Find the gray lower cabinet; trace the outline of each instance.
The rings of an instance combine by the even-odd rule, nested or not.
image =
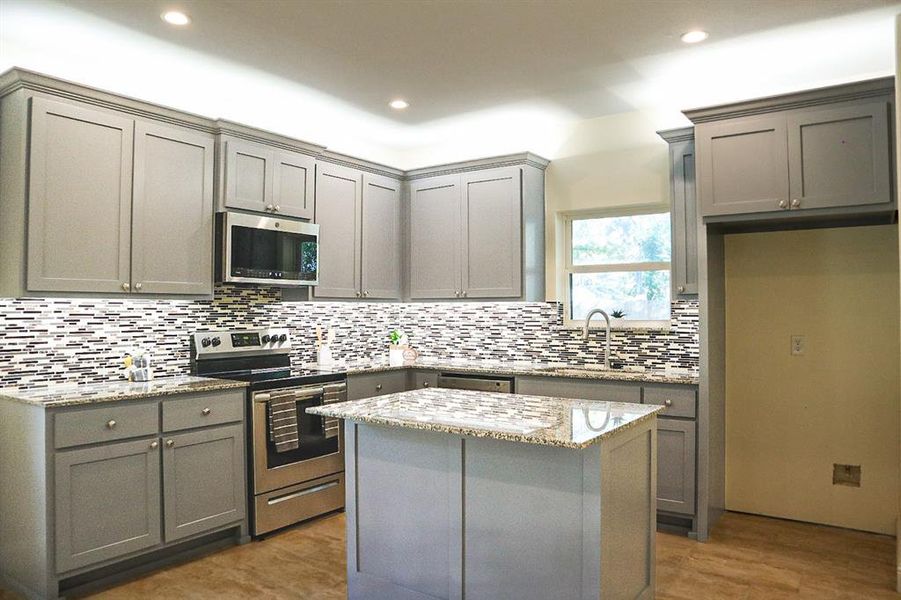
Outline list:
[[[696,425],[694,421],[660,417],[657,421],[657,445],[658,449],[657,464],[657,510],[692,516],[695,511],[696,472]]]
[[[696,295],[698,291],[698,220],[695,181],[695,156],[693,127],[675,130],[657,132],[669,142],[671,189],[671,274],[672,292],[674,296],[683,296]]]
[[[405,391],[408,389],[407,372],[403,369],[383,372],[352,374],[347,377],[347,400],[356,400]]]
[[[397,299],[401,297],[401,245],[402,241],[401,220],[401,181],[391,178],[372,174],[364,173],[362,193],[361,270],[361,293],[364,298]]]
[[[31,100],[31,130],[28,161],[29,184],[28,193],[27,284],[28,291],[47,292],[123,292],[130,284],[130,253],[132,214],[132,186],[134,118],[78,104],[36,97]]]
[[[314,288],[315,297],[340,298],[352,298],[361,297],[361,207],[362,171],[319,161],[316,170],[316,189],[315,222],[320,225],[319,258],[319,285]]]
[[[458,175],[427,177],[411,184],[409,205],[410,217],[409,266],[410,298],[415,299],[443,299],[459,297],[461,285],[460,276],[460,247],[461,183]]]
[[[640,384],[635,384],[570,378],[521,376],[515,378],[515,393],[520,394],[569,398],[589,400],[640,403],[642,391]]]
[[[247,500],[244,494],[244,449],[242,424],[202,429],[186,433],[165,436],[162,465],[164,498],[165,530],[165,541],[171,542],[243,519]]]
[[[160,476],[160,456],[158,439],[111,443],[103,446],[57,452],[55,459],[56,569],[61,573],[157,546],[161,543]]]

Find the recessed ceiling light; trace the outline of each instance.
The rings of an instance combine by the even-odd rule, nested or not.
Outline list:
[[[160,17],[166,22],[173,25],[180,26],[188,25],[192,20],[184,13],[179,11],[166,11]]]
[[[408,102],[402,99],[395,99],[390,102],[389,105],[392,108],[396,110],[402,110],[408,108],[409,104]]]
[[[706,31],[698,30],[693,30],[682,34],[681,39],[684,43],[692,44],[701,42],[707,39],[709,35]]]

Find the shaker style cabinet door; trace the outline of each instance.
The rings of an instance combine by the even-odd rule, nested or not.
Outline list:
[[[320,225],[319,250],[319,285],[314,288],[315,297],[353,298],[362,296],[360,279],[361,203],[362,172],[350,168],[319,162],[316,167],[316,189],[315,222]]]
[[[180,294],[212,294],[213,190],[214,139],[201,133],[138,121],[135,127],[132,253],[132,290],[141,293]]]
[[[387,177],[363,173],[362,207],[362,267],[361,282],[363,298],[397,299],[401,296],[400,265],[401,239],[402,238],[400,217],[401,195],[400,182]]]
[[[658,470],[657,481],[657,510],[693,515],[695,510],[695,421],[658,418],[657,423]]]
[[[460,251],[461,179],[457,174],[420,179],[412,182],[410,193],[410,296],[414,299],[434,299],[459,297],[461,292],[460,275]]]
[[[789,176],[785,116],[767,117],[699,124],[695,129],[695,143],[698,157],[697,168],[699,203],[702,216],[727,215],[787,210],[789,206]]]
[[[183,434],[163,436],[163,487],[165,522],[165,539],[167,543],[189,536],[233,523],[245,517],[245,494],[243,425],[237,425],[209,428]]]
[[[311,157],[296,152],[284,151],[275,151],[274,156],[274,168],[272,210],[276,215],[310,219],[314,218],[314,182],[316,161]]]
[[[788,145],[791,182],[791,209],[823,208],[892,203],[889,128],[889,106],[887,102],[875,102],[828,109],[806,111],[788,116]]]
[[[518,167],[507,167],[467,173],[462,176],[461,233],[461,296],[467,298],[520,297],[522,286],[521,233],[522,223],[521,188],[521,173]]]
[[[130,286],[130,252],[133,119],[73,103],[54,101],[36,97],[31,100],[31,132],[29,156],[28,238],[27,249],[27,290],[34,291],[99,292],[109,293],[127,292]]]
[[[672,176],[672,205],[671,210],[672,232],[672,286],[674,295],[698,294],[698,261],[697,246],[698,224],[695,185],[695,165],[694,142],[690,141],[674,142],[670,147]]]
[[[55,457],[55,487],[56,557],[57,573],[63,573],[161,544],[159,440],[154,439],[116,443],[84,449],[58,452]]]
[[[268,212],[267,207],[273,206],[274,167],[275,159],[273,151],[265,146],[244,140],[228,139],[224,145],[224,178],[225,196],[224,203],[226,208],[263,212]]]

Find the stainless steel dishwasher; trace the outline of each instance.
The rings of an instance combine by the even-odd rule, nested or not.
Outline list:
[[[513,378],[483,377],[468,375],[448,373],[441,373],[438,378],[437,387],[452,389],[459,389],[505,393],[512,393],[513,389]]]

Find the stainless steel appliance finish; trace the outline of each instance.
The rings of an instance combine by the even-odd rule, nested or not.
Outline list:
[[[319,243],[319,225],[285,217],[268,217],[235,212],[217,213],[216,260],[216,282],[253,283],[289,287],[318,285]]]
[[[305,413],[308,407],[347,400],[346,374],[292,369],[290,363],[291,339],[289,330],[280,328],[195,332],[191,337],[191,373],[204,376],[248,381],[247,410],[251,525],[254,537],[344,507],[344,439],[340,421]],[[270,431],[270,403],[277,400],[281,405],[295,403],[297,427],[297,447],[278,450]]]
[[[512,393],[513,385],[511,379],[479,378],[441,373],[438,378],[438,387],[454,389],[460,389],[504,393]]]

